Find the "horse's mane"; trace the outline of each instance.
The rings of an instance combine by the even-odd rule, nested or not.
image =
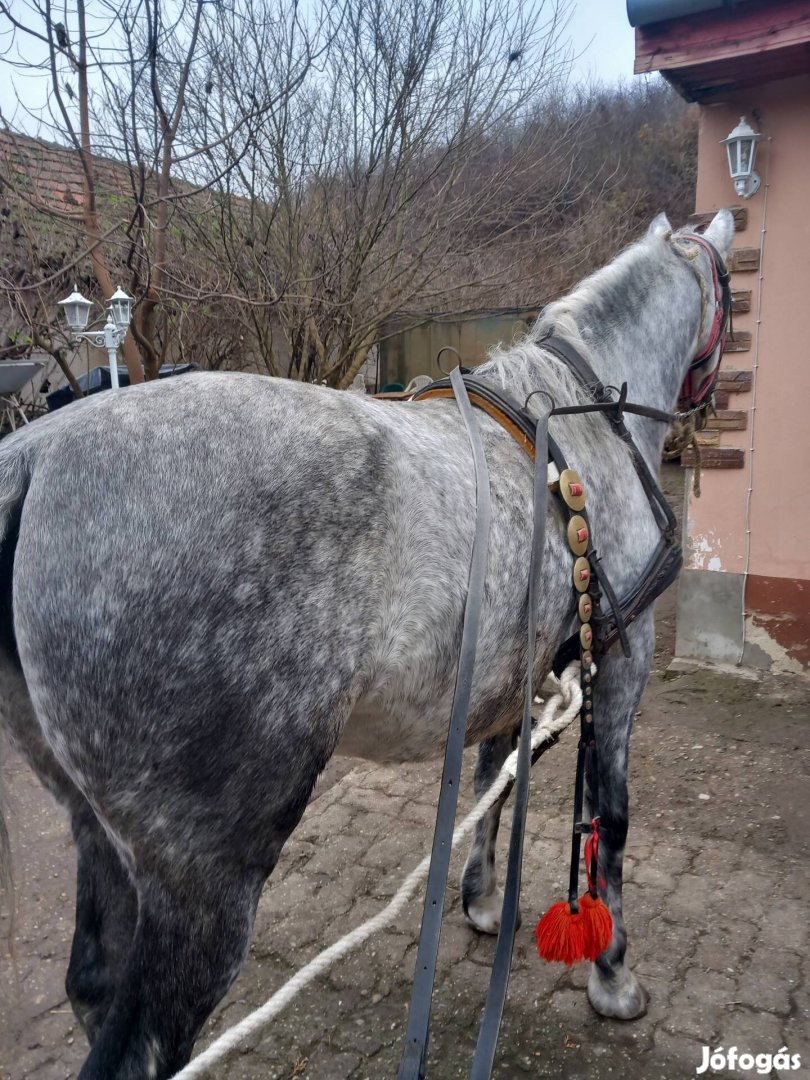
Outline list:
[[[536,341],[552,333],[566,340],[579,350],[583,350],[587,360],[588,351],[581,334],[581,321],[585,311],[591,319],[597,313],[606,309],[615,310],[628,305],[628,284],[633,281],[642,282],[646,279],[639,265],[661,251],[661,234],[648,233],[645,237],[626,248],[608,264],[586,277],[567,295],[546,305],[531,331],[530,338]]]
[[[501,343],[490,349],[487,362],[478,369],[479,374],[502,382],[504,389],[517,378],[519,383],[538,388],[538,365],[542,365],[542,385],[556,397],[562,392],[560,400],[584,398],[582,389],[573,375],[565,368],[543,362],[542,339],[552,334],[568,342],[588,363],[594,364],[592,353],[581,332],[584,313],[590,321],[601,311],[628,303],[628,282],[633,278],[644,281],[640,263],[650,259],[657,237],[648,235],[622,251],[613,261],[582,280],[571,293],[547,305],[534,325],[526,335],[510,344]]]

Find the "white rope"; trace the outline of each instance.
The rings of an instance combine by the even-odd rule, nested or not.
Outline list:
[[[202,1076],[276,1016],[311,982],[324,973],[336,962],[396,919],[427,875],[430,863],[428,854],[407,877],[386,907],[322,952],[302,968],[261,1006],[227,1031],[176,1075],[174,1080],[191,1080]],[[579,664],[575,661],[564,671],[560,680],[550,674],[540,692],[549,695],[532,733],[532,750],[561,733],[579,713],[582,697],[579,681]],[[479,820],[493,805],[516,776],[517,749],[506,760],[496,780],[472,810],[455,829],[452,841],[453,849],[469,835]]]

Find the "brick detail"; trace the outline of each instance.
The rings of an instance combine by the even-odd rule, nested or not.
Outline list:
[[[701,450],[701,468],[708,469],[740,469],[744,467],[745,453],[744,449],[707,447]],[[694,450],[689,448],[681,456],[681,465],[685,467],[694,467],[696,463]]]
[[[725,347],[725,353],[749,352],[751,347],[752,335],[750,331],[735,330],[734,332],[727,335]]]
[[[733,393],[746,392],[750,392],[752,388],[752,373],[751,369],[745,370],[720,369],[717,385],[715,389]]]
[[[695,213],[689,216],[687,223],[694,228],[699,230],[708,226],[718,211],[703,212]],[[734,216],[735,226],[735,231],[737,234],[746,230],[748,222],[748,208],[743,206],[735,206],[730,208]]]
[[[751,311],[751,290],[732,290],[732,300],[731,307],[732,313],[746,313]]]
[[[728,261],[728,268],[730,272],[735,273],[752,272],[758,270],[760,265],[760,248],[740,248],[732,251]]]

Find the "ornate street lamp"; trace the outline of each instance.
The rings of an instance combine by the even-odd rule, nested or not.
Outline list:
[[[83,297],[74,283],[74,290],[68,297],[58,303],[64,308],[66,319],[71,330],[78,333],[84,330],[87,325],[90,310],[93,305],[92,302]]]
[[[747,199],[754,195],[760,187],[760,178],[754,170],[754,166],[760,134],[754,131],[742,116],[739,123],[721,144],[726,147],[730,174],[738,196]]]
[[[126,332],[130,322],[133,303],[133,298],[127,294],[119,287],[109,300],[109,308],[115,325],[118,330]]]
[[[132,311],[133,299],[119,287],[110,299],[105,326],[100,329],[86,331],[90,308],[94,305],[79,293],[74,283],[74,292],[58,304],[64,308],[69,328],[72,332],[71,339],[75,344],[82,340],[89,342],[94,347],[107,349],[112,389],[119,389],[117,350],[127,333]]]

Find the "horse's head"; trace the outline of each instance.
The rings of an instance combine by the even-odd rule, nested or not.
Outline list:
[[[692,269],[700,288],[701,312],[691,361],[682,383],[678,404],[679,413],[688,414],[704,408],[709,402],[718,374],[731,307],[730,281],[726,263],[734,236],[734,220],[732,212],[724,208],[718,212],[702,234],[688,227],[674,233],[665,214],[659,214],[651,224],[648,235],[668,244]]]

